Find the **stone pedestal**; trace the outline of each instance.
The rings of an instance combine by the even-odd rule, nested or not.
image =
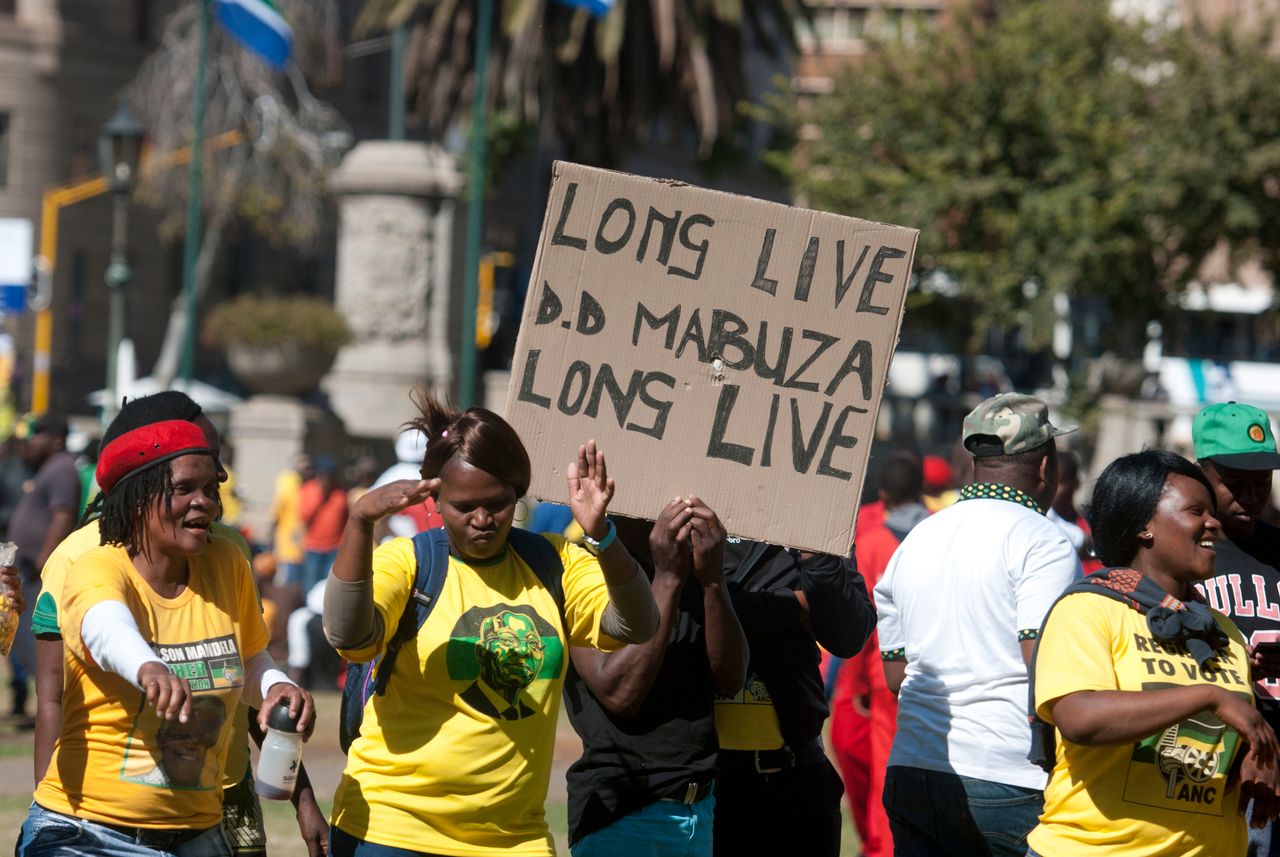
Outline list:
[[[413,386],[424,385],[443,396],[448,393],[453,374],[448,328],[455,201],[463,184],[453,158],[438,146],[415,142],[366,141],[351,151],[331,178],[330,187],[340,198],[335,303],[354,333],[355,340],[341,351],[323,385],[350,435],[393,438],[403,422],[417,415],[408,395]]]
[[[233,468],[236,478],[236,490],[242,501],[241,523],[249,527],[257,540],[270,543],[272,536],[271,509],[277,475],[292,467],[300,454],[328,453],[339,459],[346,437],[342,427],[333,415],[291,397],[259,395],[233,405],[230,414],[230,434],[236,444]]]

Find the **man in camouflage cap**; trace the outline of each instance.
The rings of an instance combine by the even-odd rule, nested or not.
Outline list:
[[[1026,720],[1027,670],[1038,629],[1054,600],[1081,572],[1076,552],[1061,530],[1044,515],[1058,487],[1056,437],[1075,429],[1054,427],[1044,401],[1026,395],[1002,394],[984,401],[964,419],[962,441],[974,460],[974,480],[960,491],[960,500],[917,525],[902,542],[875,590],[880,646],[888,687],[899,693],[898,729],[888,763],[884,800],[897,853],[948,853],[1022,857],[1027,853],[1026,836],[1036,824],[1043,805],[1044,772],[1026,760],[1032,737]]]
[[[1077,427],[1056,428],[1049,420],[1047,404],[1035,397],[1014,392],[995,396],[984,401],[966,416],[963,425],[963,441],[966,448],[976,457],[1009,456],[1039,448],[1058,436],[1074,432]]]

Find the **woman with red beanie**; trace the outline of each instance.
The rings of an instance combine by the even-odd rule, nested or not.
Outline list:
[[[230,855],[221,824],[221,777],[233,731],[231,715],[241,699],[260,708],[262,722],[277,703],[287,703],[301,730],[310,730],[314,713],[310,695],[288,681],[265,652],[267,639],[249,566],[234,543],[210,532],[220,513],[216,456],[197,426],[181,419],[152,423],[119,435],[102,449],[96,476],[104,495],[100,525],[102,545],[75,562],[62,594],[65,683],[61,730],[48,771],[38,786],[17,847],[17,855]]]

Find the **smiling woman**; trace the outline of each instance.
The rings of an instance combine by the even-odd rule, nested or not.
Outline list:
[[[100,524],[102,546],[83,554],[72,566],[62,592],[65,680],[61,732],[21,834],[18,855],[173,854],[182,857],[231,854],[222,826],[222,778],[234,729],[232,714],[241,699],[268,712],[277,702],[287,702],[305,731],[313,719],[311,698],[281,674],[265,651],[267,637],[248,563],[234,542],[210,532],[220,513],[217,462],[199,426],[183,419],[152,423],[117,435],[102,450],[96,476],[104,494]]]
[[[1148,451],[1119,458],[1102,473],[1095,487],[1090,522],[1101,559],[1110,566],[1069,587],[1045,620],[1032,668],[1033,729],[1057,749],[1039,760],[1052,768],[1040,823],[1028,839],[1033,854],[1049,857],[1078,854],[1171,855],[1244,854],[1246,843],[1240,781],[1275,783],[1277,738],[1254,706],[1248,656],[1241,633],[1231,621],[1205,604],[1192,584],[1212,576],[1220,529],[1211,488],[1198,467],[1170,452]],[[1254,818],[1261,823],[1275,813],[1273,807],[1255,808]]]
[[[211,524],[220,513],[219,482],[213,457],[208,455],[185,455],[173,460],[168,470],[168,481],[164,495],[156,498],[152,513],[146,516],[143,543],[161,555],[189,555],[199,553],[208,542]]]
[[[105,450],[99,466],[101,485],[106,496],[100,527],[103,544],[117,544],[142,561],[199,553],[208,542],[209,527],[220,514],[217,464],[198,427],[191,423],[175,421],[168,428],[150,432],[151,425],[122,436]],[[147,467],[124,470],[129,464],[150,458]],[[181,447],[161,457],[157,450]]]

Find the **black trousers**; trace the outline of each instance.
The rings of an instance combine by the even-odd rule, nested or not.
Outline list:
[[[819,761],[769,774],[738,770],[722,772],[717,781],[714,827],[714,857],[743,857],[747,855],[787,857],[838,857],[840,849],[842,781],[830,762],[824,758]]]

